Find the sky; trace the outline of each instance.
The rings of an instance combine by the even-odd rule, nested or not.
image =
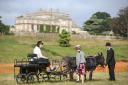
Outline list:
[[[14,25],[15,23],[15,19],[17,16],[24,15],[28,13],[32,13],[37,11],[41,9],[57,9],[61,11],[61,10],[66,13],[70,14],[70,17],[75,21],[78,26],[83,26],[83,23],[89,19],[92,15],[93,14],[97,12],[105,12],[109,13],[112,17],[117,17],[120,9],[122,9],[128,6],[128,0],[0,0],[0,16],[2,16],[2,22],[8,25]]]

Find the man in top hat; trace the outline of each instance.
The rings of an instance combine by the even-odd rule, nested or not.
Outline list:
[[[110,42],[106,42],[107,52],[106,65],[108,65],[109,73],[109,80],[111,81],[115,81],[115,75],[114,71],[116,62],[115,59],[114,55],[114,51],[112,47]]]

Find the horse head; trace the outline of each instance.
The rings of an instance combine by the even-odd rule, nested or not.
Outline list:
[[[102,53],[98,53],[98,56],[97,54],[96,59],[97,65],[99,65],[103,67],[104,67],[105,63],[105,59],[103,53],[101,52]]]

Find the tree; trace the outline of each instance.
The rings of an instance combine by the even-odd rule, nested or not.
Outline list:
[[[91,18],[85,22],[83,28],[84,26],[84,30],[90,32],[92,34],[96,34],[94,33],[99,34],[100,34],[105,31],[109,31],[110,29],[110,25],[109,25],[111,20],[110,17],[111,17],[110,14],[109,14],[105,12],[95,12],[97,13],[93,14]]]
[[[1,23],[1,19],[2,17],[0,15],[0,25]]]
[[[116,35],[119,35],[124,37],[128,37],[128,7],[125,8],[120,10],[118,15],[119,16],[112,19],[111,27]]]
[[[69,32],[65,31],[67,30],[62,30],[62,32],[63,33],[59,34],[60,39],[59,40],[59,45],[63,47],[69,47],[70,46],[69,42],[70,40],[70,36]]]
[[[92,19],[95,15],[96,19],[107,19],[112,16],[109,16],[111,15],[105,12],[96,12],[96,13],[92,15]]]
[[[1,19],[2,17],[0,15],[0,35],[7,34],[9,34],[9,26],[4,24],[3,24]]]

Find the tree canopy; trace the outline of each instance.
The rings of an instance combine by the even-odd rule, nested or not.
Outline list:
[[[119,11],[118,17],[114,17],[112,20],[111,27],[116,35],[119,35],[124,37],[128,37],[128,7],[125,8],[120,10]]]
[[[0,35],[8,34],[9,32],[9,26],[4,24],[3,24],[1,19],[2,17],[0,15]]]
[[[91,18],[85,22],[83,26],[85,31],[87,31],[92,34],[100,34],[105,31],[109,31],[110,29],[110,25],[109,25],[111,21],[111,17],[110,14],[109,14],[105,12],[95,12],[97,13],[93,14]]]

